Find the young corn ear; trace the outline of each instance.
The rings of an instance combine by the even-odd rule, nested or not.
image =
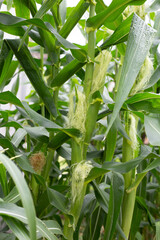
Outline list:
[[[137,128],[138,120],[137,116],[132,115],[134,114],[129,114],[128,117],[128,123],[127,128],[129,129],[126,129],[129,136],[130,140],[127,140],[131,147],[133,151],[133,155],[132,157],[134,158],[138,156],[136,156],[138,149],[139,151],[139,145],[137,137]]]
[[[81,195],[84,187],[84,183],[85,179],[88,175],[93,167],[91,163],[92,162],[86,161],[88,162],[83,161],[79,163],[74,167],[72,174],[72,201],[73,203],[78,200],[78,202],[81,198]]]
[[[133,86],[131,91],[130,95],[133,95],[138,92],[143,91],[144,88],[147,84],[152,74],[153,70],[153,64],[150,58],[147,56],[144,62],[144,63],[141,68],[139,73]]]
[[[71,127],[78,129],[79,129],[82,134],[82,139],[85,134],[85,127],[86,113],[87,109],[86,98],[84,94],[78,90],[77,90],[75,95],[75,92],[72,92],[70,96],[70,103],[68,117],[68,126]]]
[[[93,79],[91,91],[91,94],[95,93],[94,92],[102,90],[105,83],[105,77],[107,69],[112,57],[112,54],[106,50],[103,50],[95,59],[96,62],[93,75]]]

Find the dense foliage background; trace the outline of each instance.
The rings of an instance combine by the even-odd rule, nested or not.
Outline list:
[[[160,154],[159,150],[160,144],[160,55],[159,51],[160,35],[160,8],[158,0],[152,1],[148,6],[145,0],[114,0],[107,6],[103,0],[80,0],[76,6],[66,8],[66,0],[2,0],[0,4],[2,8],[7,7],[7,11],[0,11],[0,101],[1,105],[0,114],[0,144],[1,148],[0,159],[0,239],[13,240],[17,239],[24,240],[46,239],[51,240],[61,239],[76,240],[80,239],[87,240],[135,239],[140,240],[160,239]],[[75,27],[78,26],[86,41],[85,45],[75,44],[66,39]],[[18,97],[20,88],[22,92],[26,87],[31,91],[23,97],[24,101]],[[12,35],[12,39],[6,39],[5,33]],[[25,77],[30,81],[26,86]],[[6,109],[2,104],[10,104]]]

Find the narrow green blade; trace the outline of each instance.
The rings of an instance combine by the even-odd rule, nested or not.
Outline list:
[[[149,26],[139,17],[135,14],[133,17],[133,19],[128,39],[127,47],[123,66],[117,93],[115,105],[113,111],[106,134],[108,134],[109,130],[111,127],[118,114],[132,87],[137,76],[144,61],[149,50],[154,36],[155,30]]]
[[[156,240],[160,240],[160,221],[159,221],[157,222],[156,223]]]
[[[108,211],[107,221],[105,231],[104,240],[109,240],[113,239],[113,237],[116,227],[117,221],[120,211],[121,204],[123,199],[124,189],[124,180],[122,175],[117,173],[113,173],[112,177],[112,181],[111,188],[109,204]]]
[[[145,130],[150,143],[151,144],[154,146],[160,146],[160,119],[158,114],[152,114],[154,115],[149,114],[151,115],[145,116],[144,120]]]
[[[37,11],[34,17],[35,18],[42,18],[45,13],[55,4],[57,0],[46,0],[42,5],[38,12]],[[18,50],[20,50],[20,49],[25,41],[26,38],[28,34],[32,27],[32,24],[27,30],[21,40],[19,46]]]
[[[18,60],[24,69],[25,72],[31,82],[33,86],[36,90],[38,94],[41,98],[49,111],[53,116],[54,117],[56,117],[57,113],[56,108],[53,101],[53,98],[48,89],[45,83],[42,78],[42,76],[37,64],[36,63],[30,52],[25,44],[23,45],[19,51],[18,50],[19,42],[21,42],[17,39],[13,39],[15,40],[5,40],[16,56]]]
[[[26,224],[27,222],[27,216],[23,208],[21,207],[19,207],[12,203],[0,202],[0,215],[2,215],[12,217]],[[57,240],[57,238],[48,228],[45,224],[44,222],[37,218],[36,217],[37,229],[41,234],[43,236],[48,240]],[[61,229],[57,228],[57,224],[55,224],[55,226],[53,224],[52,229],[53,231],[55,227],[55,233],[57,230],[61,231]],[[33,239],[36,240],[36,238]]]
[[[78,22],[89,6],[89,2],[82,0],[80,0],[76,7],[74,7],[73,11],[72,11],[67,20],[60,31],[60,35],[65,38],[67,37],[74,27]]]
[[[21,199],[24,207],[27,218],[27,222],[29,226],[30,235],[30,239],[33,240],[37,239],[36,238],[36,217],[35,210],[32,197],[26,182],[23,176],[18,168],[14,163],[14,162],[9,159],[8,157],[1,153],[0,154],[0,161],[5,167],[11,176],[20,194]]]
[[[104,22],[106,23],[110,23],[117,19],[120,15],[125,9],[128,5],[132,4],[136,5],[140,5],[144,3],[147,0],[138,0],[134,1],[130,0],[113,0],[109,6],[109,7],[95,16],[87,20],[87,25],[88,29],[94,30],[100,27]]]

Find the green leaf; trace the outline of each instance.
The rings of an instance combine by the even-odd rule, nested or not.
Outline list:
[[[46,106],[49,111],[53,116],[54,117],[56,117],[57,113],[55,105],[54,106],[53,98],[44,82],[42,78],[41,73],[37,65],[28,49],[26,45],[25,46],[24,44],[18,52],[19,40],[15,39],[17,40],[5,40],[16,56],[18,60],[24,69],[25,72],[29,79]]]
[[[134,159],[124,163],[120,162],[105,162],[102,166],[97,164],[95,164],[92,160],[93,164],[93,167],[90,172],[86,179],[85,180],[86,183],[88,183],[94,179],[101,176],[109,171],[112,171],[117,172],[122,174],[123,173],[129,172],[131,170],[137,167],[141,162],[147,158],[152,157],[153,157],[153,155],[148,148],[144,148],[146,147],[142,148],[142,150],[141,155]]]
[[[152,75],[146,87],[144,88],[146,89],[151,87],[154,86],[155,82],[156,84],[160,78],[160,67],[159,65]]]
[[[27,224],[27,217],[25,212],[23,208],[21,207],[19,207],[12,203],[8,203],[2,202],[0,204],[0,215],[4,216],[3,215],[12,217],[26,224]],[[48,240],[57,240],[57,239],[54,235],[46,226],[44,222],[37,218],[36,219],[37,230],[40,232],[41,236],[45,237]],[[56,223],[55,229],[57,232],[57,225]],[[37,239],[36,237],[34,240]],[[54,224],[53,227],[54,229]],[[53,232],[53,229],[52,230]]]
[[[159,221],[155,223],[156,225],[156,240],[160,240],[160,221]]]
[[[118,18],[119,16],[125,9],[129,4],[133,4],[138,5],[138,2],[141,4],[145,2],[145,0],[141,1],[137,0],[138,1],[127,0],[120,0],[122,1],[117,0],[113,0],[109,6],[109,7],[95,16],[87,20],[87,28],[90,29],[94,30],[98,28],[103,24],[112,22]]]
[[[132,97],[125,101],[125,102],[131,110],[136,111],[144,111],[150,113],[160,113],[160,95],[158,94],[151,93],[147,92],[142,92],[144,93],[138,93],[136,94]]]
[[[30,239],[33,240],[37,239],[36,238],[36,225],[35,210],[32,198],[29,189],[25,180],[20,171],[14,163],[8,157],[1,153],[0,154],[0,160],[1,162],[5,167],[11,176],[20,194],[21,199],[24,207],[27,218],[27,222],[29,226],[30,235]]]
[[[17,203],[20,199],[20,195],[16,187],[14,187],[9,193],[6,197],[5,196],[3,200],[5,201],[3,202],[13,203]]]
[[[122,21],[123,18],[121,14],[115,21],[111,22],[108,23],[108,21],[104,22],[104,24],[106,27],[110,29],[115,30],[116,27],[119,26]],[[98,0],[96,6],[96,12],[97,14],[107,9],[107,7],[102,0]]]
[[[111,186],[109,203],[107,219],[105,230],[104,238],[105,240],[109,240],[113,239],[113,237],[116,227],[117,222],[120,212],[120,208],[122,203],[124,191],[124,180],[122,175],[117,173],[113,173],[111,181],[112,182]]]
[[[14,95],[18,95],[17,94],[19,87],[19,73],[15,81],[12,86],[11,91]]]
[[[47,118],[44,117],[40,114],[35,111],[29,107],[29,105],[25,102],[23,102],[23,106],[25,109],[31,120],[32,120],[39,125],[44,127],[48,129],[57,129],[55,130],[61,129],[61,127],[52,121],[47,119]]]
[[[73,57],[75,57],[78,61],[82,62],[86,62],[87,58],[87,54],[85,50],[81,49],[71,49],[71,50]]]
[[[45,223],[45,224],[50,231],[54,233],[52,234],[58,234],[63,235],[60,225],[54,220],[44,220],[43,223]]]
[[[0,239],[3,240],[15,240],[15,236],[13,234],[9,233],[10,234],[4,233],[0,233]]]
[[[9,11],[12,7],[13,0],[7,0],[7,10]]]
[[[5,72],[3,72],[5,73],[1,75],[0,80],[1,84],[0,88],[1,92],[5,86],[6,85],[10,83],[11,79],[12,79],[15,72],[18,66],[18,61],[13,61],[12,59],[12,61],[8,67],[7,71]]]
[[[15,8],[16,16],[18,17],[22,17],[28,19],[30,16],[30,12],[28,8],[26,6],[23,0],[18,1],[20,0],[13,0]]]
[[[59,87],[64,84],[67,80],[77,72],[83,67],[85,63],[80,62],[76,59],[72,61],[66,65],[54,79],[54,80],[51,85],[51,87]]]
[[[68,38],[67,37],[74,27],[78,22],[81,18],[89,6],[89,2],[82,0],[80,0],[77,5],[78,6],[74,7],[71,13],[64,24],[60,31],[60,35],[64,38]]]
[[[143,170],[141,174],[147,173],[148,172],[152,170],[153,169],[155,169],[160,166],[160,157],[158,157],[150,163],[147,167],[147,168]]]
[[[46,26],[46,30],[50,31],[50,33],[52,33],[61,44],[65,47],[69,49],[79,49],[77,46],[71,43],[64,38],[62,37],[61,36],[49,23],[46,23],[45,26]]]
[[[71,160],[71,149],[64,146],[62,146],[57,149],[56,150],[59,155],[64,158],[68,160]]]
[[[41,6],[39,10],[38,11],[34,16],[34,18],[42,18],[45,13],[55,4],[57,0],[46,0]],[[20,49],[24,43],[25,39],[32,27],[32,24],[27,30],[21,40],[19,46],[18,50],[20,50]]]
[[[20,107],[24,107],[23,106],[21,102],[12,92],[8,91],[4,92],[1,92],[0,95],[0,103],[2,104],[6,104],[10,103]]]
[[[84,231],[83,239],[85,240],[90,239],[95,240],[99,239],[99,238],[101,234],[101,230],[103,226],[105,220],[106,214],[101,207],[97,207],[94,211],[91,218],[90,235],[91,236],[86,236],[86,234]],[[87,225],[86,228],[88,227]]]
[[[24,39],[29,32],[30,32],[32,25],[39,27],[42,31],[44,40],[47,44],[51,44],[50,40],[51,42],[52,40],[52,45],[55,47],[53,43],[53,37],[54,37],[65,47],[69,49],[79,49],[77,46],[71,43],[65,39],[54,29],[50,23],[44,23],[41,19],[37,18],[35,18],[24,20],[23,18],[19,18],[12,16],[7,15],[9,14],[0,13],[0,28],[4,31],[8,32],[15,35],[19,35],[22,36],[24,32],[22,26],[31,25],[25,33],[24,37]],[[39,37],[37,39],[37,35],[32,31],[30,34],[30,36],[38,42],[41,41],[40,45],[41,44],[43,47],[43,44]],[[45,40],[45,33],[50,39],[50,33],[52,36],[48,43],[46,38]],[[18,50],[22,47],[22,43],[25,41],[22,39],[18,48]]]
[[[15,219],[9,218],[11,217],[3,216],[3,218],[9,227],[10,229],[15,235],[19,240],[30,240],[30,238],[27,230],[23,224]]]
[[[10,49],[4,41],[3,42],[0,54],[0,88],[2,84],[8,71],[8,69],[11,63],[13,55],[12,51]]]
[[[41,141],[45,143],[48,143],[49,139],[49,134],[47,130],[43,127],[33,127],[25,126],[23,127],[26,131],[31,137],[36,139],[37,140]]]
[[[15,151],[13,146],[11,142],[6,138],[2,135],[0,133],[0,146],[2,146],[2,148],[7,149],[8,149],[7,152],[10,156],[15,156]]]
[[[100,188],[102,187],[98,186],[98,185],[94,180],[92,183],[92,187],[93,186],[96,198],[99,203],[99,204],[106,213],[108,213],[109,194],[108,193],[104,191],[105,190]]]
[[[7,181],[8,183],[6,171],[5,167],[1,164],[0,165],[0,179],[1,187],[4,195],[5,197],[8,193],[8,184]]]
[[[51,140],[48,145],[48,147],[52,149],[56,149],[58,148],[64,143],[72,137],[79,137],[80,135],[80,131],[76,129],[63,129],[63,132],[60,132],[55,135]]]
[[[160,99],[160,94],[158,94],[147,92],[141,92],[143,93],[138,93],[131,97],[124,102],[127,104],[133,104],[138,102],[147,100],[152,99]]]
[[[49,134],[47,130],[43,127],[33,127],[25,126],[23,127],[26,131],[31,137],[36,139],[37,140],[41,141],[45,143],[48,143],[49,139]]]
[[[59,210],[63,212],[61,213],[67,213],[67,200],[64,195],[59,192],[54,190],[55,189],[47,188],[47,192],[50,203],[52,205],[58,209]]]
[[[123,124],[122,124],[120,119],[119,116],[117,116],[114,123],[117,130],[121,133],[124,138],[125,136],[125,138],[130,140],[129,136],[128,136],[124,127]]]
[[[110,46],[121,43],[127,40],[130,29],[131,24],[133,16],[133,14],[131,15],[118,26],[114,32],[101,46],[101,48],[102,50],[108,48]]]
[[[31,173],[34,173],[34,171],[29,162],[27,157],[26,157],[24,153],[23,154],[13,145],[11,141],[10,141],[2,135],[0,133],[0,147],[1,145],[4,149],[8,149],[7,152],[8,156],[10,157],[14,157],[16,156],[15,160],[16,162],[22,169]]]
[[[145,130],[150,143],[151,144],[156,146],[160,146],[160,116],[158,115],[148,115],[144,117],[144,120]]]
[[[26,6],[31,12],[32,16],[34,16],[36,14],[37,10],[36,4],[35,0],[29,0],[31,1],[26,0],[22,0]]]
[[[145,210],[148,216],[150,224],[153,225],[155,225],[155,220],[150,211],[149,212],[149,207],[148,207],[145,199],[141,197],[137,196],[136,199],[136,200],[140,206],[141,208]]]
[[[124,21],[122,23],[115,31],[111,36],[111,37],[104,42],[100,47],[102,50],[107,48],[118,43],[126,41],[128,36],[132,18],[133,18],[133,15],[129,17]],[[53,87],[59,87],[65,83],[65,82],[82,68],[86,62],[84,62],[84,63],[77,60],[79,58],[77,58],[66,65],[58,74],[55,78],[51,85]],[[96,50],[96,54],[98,54],[98,52],[100,51]],[[84,61],[84,56],[83,59]]]
[[[23,128],[18,128],[18,129],[13,136],[11,141],[14,146],[18,147],[22,140],[24,139],[25,135],[27,135],[26,129],[25,131]]]
[[[22,26],[32,24],[36,21],[33,19],[24,20],[23,18],[19,18],[14,16],[2,13],[0,13],[0,29],[5,32],[14,35],[19,36],[23,36],[26,28],[25,28]],[[42,40],[40,37],[39,33],[33,30],[32,29],[29,33],[29,35],[33,40],[39,44],[44,47]]]
[[[109,125],[107,129],[107,133],[112,125],[130,91],[132,87],[140,69],[143,63],[151,45],[155,31],[149,26],[140,18],[136,15],[134,15],[133,18],[132,24],[129,35],[126,52],[122,69],[122,71],[119,83],[118,91],[116,95],[116,100],[115,104]]]
[[[112,161],[112,157],[113,158],[116,146],[117,134],[117,129],[115,123],[114,123],[111,128],[107,136],[105,146],[105,153],[104,160],[107,161]]]

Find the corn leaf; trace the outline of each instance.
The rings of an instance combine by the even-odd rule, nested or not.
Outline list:
[[[51,87],[57,87],[55,86],[59,87],[65,83],[68,79],[81,69],[85,64],[84,62],[81,62],[76,59],[72,61],[66,65],[54,79],[52,83]]]
[[[23,0],[19,1],[20,0],[13,0],[15,8],[16,16],[21,17],[28,19],[30,16],[30,12],[28,8],[26,6]]]
[[[56,0],[46,0],[41,6],[40,8],[36,13],[34,17],[35,18],[42,18],[45,13],[52,7],[53,7],[53,5],[58,1]],[[21,40],[19,45],[19,49],[20,49],[24,42],[28,34],[32,27],[32,24],[27,30]]]
[[[141,155],[134,159],[124,163],[120,162],[106,162],[101,166],[102,165],[98,165],[93,162],[93,166],[94,166],[91,170],[89,174],[85,180],[86,184],[87,183],[100,176],[101,176],[109,171],[111,171],[123,174],[124,173],[128,172],[133,169],[137,167],[141,162],[147,158],[150,158],[155,156],[154,154],[150,152],[151,151],[146,148],[142,148],[142,150]],[[157,158],[157,155],[156,156]]]
[[[11,176],[20,194],[21,199],[24,207],[27,219],[27,222],[29,226],[30,236],[31,240],[35,240],[36,238],[36,219],[35,210],[33,202],[30,191],[25,180],[20,171],[14,163],[14,162],[9,159],[8,157],[1,153],[0,154],[0,160],[1,162],[5,167]]]
[[[44,31],[44,34],[46,31],[52,35],[65,47],[69,49],[77,49],[81,50],[77,46],[71,43],[65,39],[54,29],[50,23],[45,23],[39,18],[34,18],[25,20],[25,19],[12,16],[8,15],[9,14],[0,13],[0,28],[5,31],[8,29],[10,30],[8,32],[12,33],[12,28],[18,29],[21,32],[18,32],[18,35],[22,36],[22,31],[24,34],[24,30],[21,29],[22,26],[31,25],[37,26],[38,27]],[[18,50],[21,48],[22,44],[24,41],[21,40],[20,44],[19,42],[19,46]],[[28,34],[31,29],[30,27],[28,32],[27,30],[25,33],[25,34],[27,33]],[[15,33],[13,32],[16,36],[16,31]],[[84,49],[82,53],[84,54]],[[35,36],[36,35],[32,36],[35,37]]]
[[[109,200],[108,213],[106,225],[105,230],[104,238],[105,240],[109,240],[113,239],[113,236],[115,231],[118,218],[123,198],[124,190],[124,180],[122,175],[118,173],[113,173],[111,181],[110,199]]]
[[[26,45],[24,44],[18,52],[19,40],[15,39],[17,40],[5,40],[5,41],[12,50],[16,56],[18,60],[24,69],[25,72],[29,79],[46,106],[49,111],[53,116],[54,117],[56,117],[57,113],[56,108],[53,101],[53,98],[48,89],[42,78],[41,72],[40,71],[36,63],[28,49]]]
[[[66,38],[83,15],[89,6],[89,2],[82,0],[80,0],[77,5],[75,8],[74,6],[74,8],[63,26],[60,31],[60,35],[64,38]]]
[[[24,107],[23,106],[21,102],[13,93],[9,91],[4,91],[6,92],[1,92],[0,95],[0,103],[2,104],[6,104],[10,103],[20,107]]]
[[[128,39],[127,47],[123,65],[122,70],[122,71],[119,83],[118,91],[116,96],[116,100],[115,104],[109,125],[107,129],[107,134],[109,130],[117,116],[133,85],[136,78],[142,65],[149,50],[154,36],[155,30],[149,26],[140,18],[135,14],[133,17],[132,25],[130,31]]]
[[[57,129],[55,130],[61,129],[61,127],[52,121],[44,117],[43,116],[32,109],[29,106],[26,102],[23,102],[23,106],[25,109],[27,113],[29,118],[33,120],[33,121],[39,125],[44,127],[48,129]]]
[[[155,223],[156,225],[156,240],[160,240],[160,221],[159,221]]]
[[[107,48],[113,45],[123,42],[127,40],[131,23],[133,16],[134,15],[132,15],[124,21],[122,23],[115,31],[111,36],[111,37],[104,42],[100,47],[102,50]],[[51,86],[54,87],[56,86],[59,87],[64,84],[67,80],[81,69],[86,63],[87,62],[81,62],[76,59],[66,65],[59,73],[55,78],[53,81]],[[98,49],[96,49],[96,56],[99,52]]]
[[[33,17],[36,13],[37,11],[36,3],[35,0],[29,0],[31,1],[26,0],[22,0],[22,1],[30,11]]]
[[[27,230],[23,224],[15,219],[9,218],[11,217],[3,216],[4,221],[6,222],[10,229],[19,240],[30,240],[30,238]]]
[[[133,16],[133,14],[131,15],[118,26],[114,32],[101,46],[101,48],[102,50],[108,48],[110,46],[121,43],[127,40],[131,24]]]
[[[142,4],[147,0],[139,0],[135,1],[129,0],[113,0],[109,6],[109,7],[95,16],[87,20],[87,27],[92,30],[94,30],[98,28],[105,22],[109,23],[114,21],[115,19],[119,17],[119,16],[124,10],[128,5],[133,4],[137,5]]]
[[[58,148],[64,143],[72,137],[76,137],[74,136],[79,137],[80,135],[80,131],[76,129],[63,129],[63,132],[60,132],[55,135],[51,140],[48,145],[48,147],[52,149],[56,149]]]
[[[27,216],[23,208],[21,207],[19,207],[12,203],[8,203],[2,202],[0,204],[0,215],[4,216],[3,215],[12,217],[26,224],[27,222]],[[44,237],[49,240],[57,240],[57,238],[46,226],[40,219],[36,218],[37,229],[41,234]],[[55,228],[56,232],[57,230],[57,224]],[[54,224],[53,227],[54,229]],[[36,239],[35,237],[34,240]]]
[[[145,130],[150,143],[151,144],[156,146],[160,146],[160,120],[159,115],[155,114],[157,115],[153,114],[155,115],[148,115],[144,117]]]

